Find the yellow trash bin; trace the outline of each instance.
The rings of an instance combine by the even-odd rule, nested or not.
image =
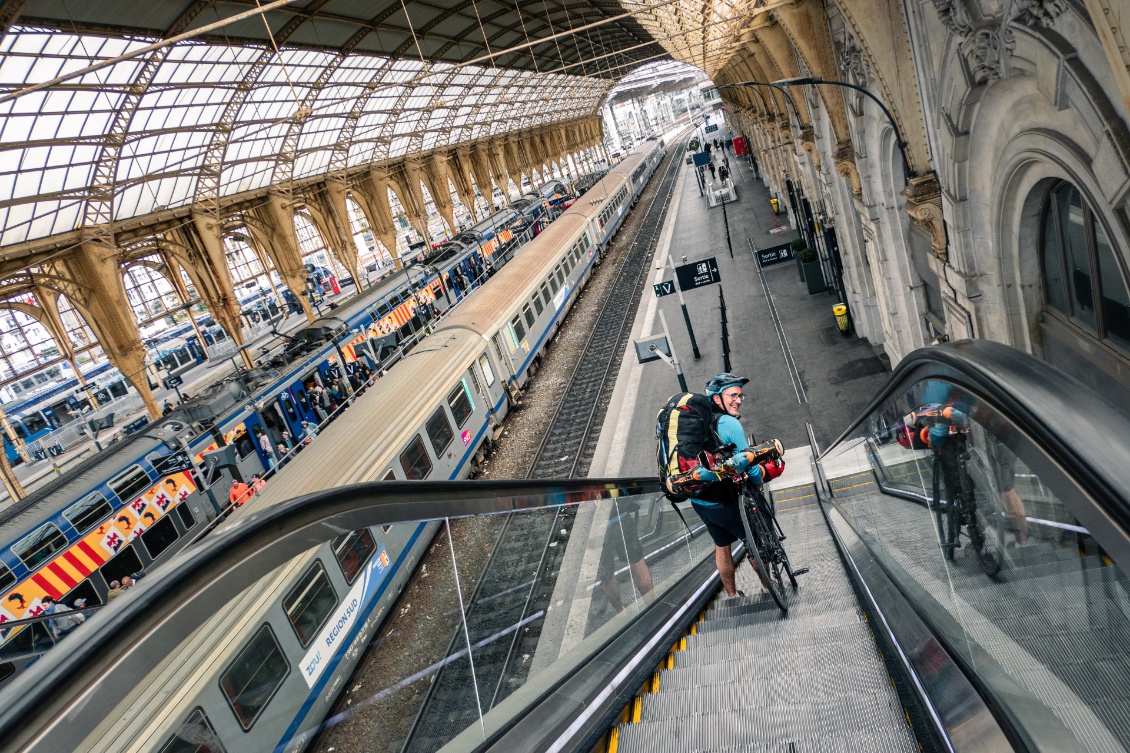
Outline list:
[[[777,198],[774,197],[770,199],[770,203],[774,214],[779,214],[779,202]]]
[[[842,334],[848,334],[849,328],[848,309],[846,305],[842,304],[833,305],[833,312],[835,316],[837,325]]]

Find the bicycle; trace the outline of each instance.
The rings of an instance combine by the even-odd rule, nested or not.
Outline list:
[[[975,458],[964,433],[950,435],[946,444],[934,453],[932,498],[937,520],[937,530],[942,549],[947,559],[953,562],[957,548],[961,548],[960,536],[963,528],[966,536],[972,546],[981,570],[990,577],[999,573],[1003,565],[1004,529],[998,519],[1002,514],[992,496],[992,486],[980,460]]]
[[[786,538],[777,521],[771,499],[766,497],[761,488],[745,483],[742,488],[739,507],[745,533],[745,545],[751,561],[758,570],[771,596],[784,615],[788,613],[788,595],[785,589],[783,576],[787,577],[793,591],[797,590],[796,576],[809,572],[807,567],[793,570],[781,542]]]

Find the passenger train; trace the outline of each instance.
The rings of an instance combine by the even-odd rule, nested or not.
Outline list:
[[[479,244],[466,243],[431,266],[406,268],[379,282],[289,337],[285,344],[257,355],[261,367],[209,388],[171,415],[108,447],[0,513],[0,624],[39,615],[45,595],[72,605],[80,597],[90,608],[105,602],[110,582],[144,570],[185,545],[226,507],[230,478],[268,471],[273,461],[259,445],[259,436],[266,431],[273,447],[283,443],[284,432],[300,438],[303,420],[317,425],[322,419],[307,393],[312,386],[347,376],[360,358],[372,369],[386,368],[422,335],[430,319],[482,284],[485,266],[500,267],[550,219],[549,205],[540,195],[495,219],[495,229]],[[43,623],[0,631],[0,684],[56,642]],[[23,420],[16,415],[9,420],[18,432]]]
[[[517,256],[455,310],[424,340],[289,463],[225,525],[237,525],[250,512],[326,487],[378,480],[455,479],[468,477],[510,409],[508,389],[525,381],[635,200],[666,154],[661,142],[650,142],[622,162],[537,237]],[[151,673],[136,686],[140,697],[162,697],[162,704],[133,708],[83,742],[82,750],[104,753],[180,750],[302,751],[311,740],[438,529],[436,523],[413,523],[359,530],[314,548],[271,573],[207,620],[172,654],[156,660]]]

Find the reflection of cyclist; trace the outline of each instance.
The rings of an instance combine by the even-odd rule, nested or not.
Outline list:
[[[738,504],[741,476],[735,479],[725,479],[708,485],[690,500],[715,544],[716,565],[724,588],[729,596],[743,595],[736,588],[731,545],[745,536]],[[715,430],[721,445],[729,447],[731,452],[736,448],[746,449],[749,445],[739,419],[739,409],[744,398],[742,387],[750,380],[727,373],[712,377],[706,384],[705,394],[710,398],[715,419]],[[780,475],[784,469],[784,461],[778,460],[771,464],[734,467],[756,486]],[[762,575],[758,570],[758,576],[765,585]]]
[[[598,571],[598,576],[602,590],[617,613],[624,607],[621,597],[620,585],[615,566],[618,559],[622,557],[628,563],[633,583],[641,595],[651,592],[653,588],[652,577],[644,555],[638,531],[638,520],[639,506],[636,502],[616,500],[608,523]]]
[[[949,489],[956,489],[957,454],[965,450],[970,424],[969,414],[975,413],[976,407],[967,396],[964,401],[956,396],[952,385],[935,380],[927,383],[925,398],[927,404],[915,412],[920,432],[918,440],[938,452]],[[1014,485],[1015,476],[1013,455],[1000,441],[990,435],[991,445],[988,449],[991,453],[990,463],[1001,498],[1006,526],[1013,531],[1018,545],[1025,546],[1028,542],[1026,508]]]

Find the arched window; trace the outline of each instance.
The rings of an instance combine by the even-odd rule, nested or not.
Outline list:
[[[164,263],[157,255],[139,260],[147,263],[136,263],[123,270],[123,279],[126,296],[138,322],[142,327],[158,319],[162,319],[180,310],[183,304],[178,293],[168,279],[154,268]]]
[[[340,279],[344,277],[346,273],[345,269],[336,260],[310,217],[302,212],[296,212],[294,218],[297,239],[303,261],[307,266],[308,273],[318,266],[329,270]]]
[[[358,252],[358,265],[363,275],[391,266],[392,260],[382,244],[376,239],[369,226],[368,221],[363,211],[352,196],[346,196],[346,205],[351,232]]]
[[[1041,230],[1041,256],[1045,305],[1099,338],[1130,349],[1130,297],[1123,268],[1103,226],[1075,186],[1062,181],[1050,190],[1044,206]]]

